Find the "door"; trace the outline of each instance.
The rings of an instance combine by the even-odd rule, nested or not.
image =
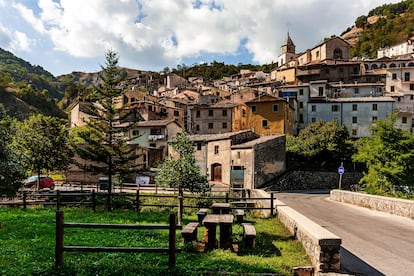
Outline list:
[[[212,176],[212,180],[216,182],[221,182],[222,180],[222,165],[217,163],[212,165],[212,170],[213,174]]]

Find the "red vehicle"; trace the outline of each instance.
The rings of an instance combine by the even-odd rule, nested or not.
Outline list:
[[[40,178],[39,188],[43,189],[44,188],[48,188],[51,190],[53,190],[55,188],[55,184],[53,179],[52,178],[47,176],[41,175]],[[38,181],[38,177],[37,175],[29,177],[25,181],[25,186],[28,187],[36,187]]]

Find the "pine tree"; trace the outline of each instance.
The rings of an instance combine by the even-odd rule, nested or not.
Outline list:
[[[117,66],[119,57],[117,53],[109,50],[106,54],[106,63],[100,74],[101,84],[94,88],[93,97],[95,102],[91,104],[88,111],[93,116],[86,121],[87,127],[79,130],[78,135],[84,143],[75,145],[76,152],[81,158],[91,162],[87,164],[83,163],[77,164],[82,168],[97,174],[102,174],[108,176],[108,209],[112,210],[112,197],[113,179],[115,175],[123,179],[129,173],[136,171],[143,164],[134,164],[137,157],[134,147],[128,145],[128,135],[131,129],[135,126],[135,122],[129,122],[125,119],[134,111],[117,107],[115,101],[122,93],[121,84],[123,80],[121,72]]]

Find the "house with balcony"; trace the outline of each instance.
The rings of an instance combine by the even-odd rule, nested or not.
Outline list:
[[[168,119],[170,120],[160,120],[142,121],[137,123],[136,127],[130,130],[129,137],[130,135],[130,144],[137,145],[140,149],[136,152],[142,155],[142,159],[137,161],[142,163],[145,162],[150,166],[157,164],[163,160],[168,154],[168,141],[172,139],[179,133],[182,133],[182,126],[174,120]]]

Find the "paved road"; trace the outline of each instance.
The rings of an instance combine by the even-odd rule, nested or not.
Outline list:
[[[342,238],[341,259],[341,271],[347,273],[354,275],[393,275],[397,276],[410,275],[414,275],[414,220],[387,214],[348,204],[335,202],[330,200],[328,191],[319,193],[280,193],[276,194],[277,198],[287,205],[306,216],[328,230]]]

